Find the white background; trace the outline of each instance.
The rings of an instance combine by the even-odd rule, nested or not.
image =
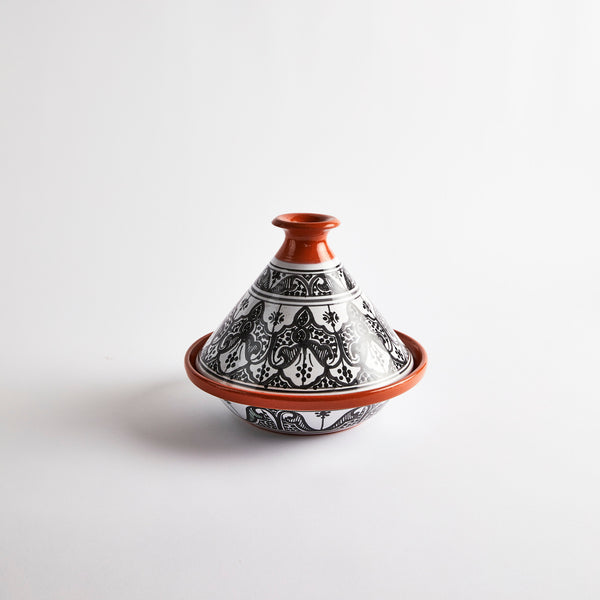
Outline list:
[[[42,2],[0,0],[0,276],[0,598],[46,600],[393,598],[438,599],[597,599],[600,595],[600,406],[598,388],[599,224],[600,4],[591,0],[288,2],[99,0]],[[329,235],[333,249],[392,325],[421,341],[429,352],[430,368],[422,384],[393,401],[375,419],[347,433],[308,440],[267,434],[245,425],[186,379],[181,361],[190,342],[216,327],[278,248],[283,236],[269,221],[288,210],[334,213],[343,225]]]

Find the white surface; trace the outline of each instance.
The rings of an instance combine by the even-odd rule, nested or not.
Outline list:
[[[597,214],[599,149],[600,4],[593,2],[261,2],[4,2],[0,3],[1,239],[0,598],[7,600],[405,598],[434,599],[599,598],[600,517],[598,354],[599,254]],[[355,431],[319,438],[288,438],[253,430],[185,380],[182,356],[190,342],[215,327],[274,253],[283,235],[268,223],[278,213],[296,210],[332,213],[343,222],[329,237],[335,251],[393,326],[419,339],[430,353],[430,370],[422,383]]]

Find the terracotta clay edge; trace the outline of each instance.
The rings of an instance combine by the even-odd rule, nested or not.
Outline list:
[[[340,220],[332,215],[317,213],[299,213],[287,213],[279,215],[272,220],[272,224],[276,226],[284,229],[302,231],[326,231],[334,228],[340,225]]]

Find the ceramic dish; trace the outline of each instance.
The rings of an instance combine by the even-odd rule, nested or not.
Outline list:
[[[326,238],[329,231],[340,223],[334,216],[310,213],[292,213],[278,216],[272,223],[285,230],[285,241],[275,256],[215,331],[197,340],[187,352],[185,360],[186,372],[193,383],[205,391],[222,399],[233,414],[260,428],[275,432],[308,435],[344,431],[361,423],[379,411],[387,400],[408,390],[423,377],[427,361],[426,353],[420,344],[411,338],[392,329],[329,248]]]

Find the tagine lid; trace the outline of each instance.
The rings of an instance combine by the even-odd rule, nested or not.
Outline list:
[[[194,376],[196,384],[219,396],[235,401],[248,403],[253,396],[272,399],[273,403],[290,401],[314,404],[317,399],[331,400],[346,394],[345,402],[356,406],[372,402],[379,389],[387,398],[402,392],[424,367],[426,355],[419,344],[405,335],[405,341],[392,329],[331,250],[327,242],[328,232],[341,223],[334,216],[311,213],[288,213],[275,218],[271,223],[285,230],[285,239],[280,249],[216,330],[196,347],[193,356],[188,353],[187,375]]]

